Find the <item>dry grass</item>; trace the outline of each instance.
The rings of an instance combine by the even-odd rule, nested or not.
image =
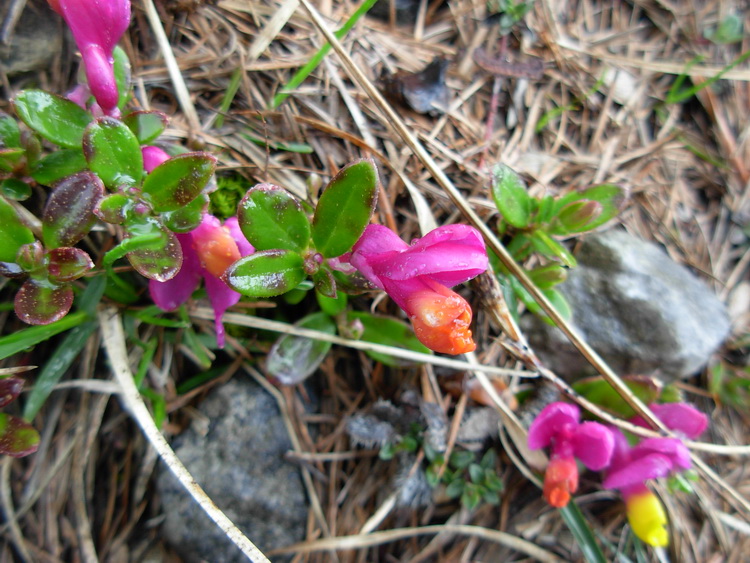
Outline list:
[[[341,42],[351,58],[375,83],[381,71],[417,71],[438,56],[450,61],[447,83],[452,93],[449,112],[435,118],[399,108],[401,116],[435,162],[485,221],[495,212],[488,193],[488,163],[505,162],[526,176],[533,194],[557,194],[599,183],[617,183],[630,195],[619,220],[631,233],[662,243],[673,258],[699,271],[730,305],[735,339],[748,334],[748,243],[742,230],[750,217],[750,137],[746,122],[750,104],[750,70],[745,66],[681,104],[664,105],[667,94],[686,64],[697,56],[705,57],[691,71],[694,82],[712,75],[750,47],[750,40],[726,47],[701,40],[703,31],[735,8],[731,2],[627,2],[539,0],[510,45],[511,51],[546,61],[542,80],[504,79],[495,130],[485,133],[494,79],[474,65],[471,54],[478,47],[496,51],[497,32],[485,23],[485,1],[460,0],[425,10],[413,25],[398,25],[366,17]],[[329,177],[348,162],[367,154],[377,159],[384,188],[376,218],[409,239],[420,234],[420,224],[462,221],[450,198],[391,128],[376,104],[346,72],[334,52],[276,112],[266,109],[274,95],[323,43],[322,36],[296,0],[271,1],[223,0],[212,2],[160,1],[156,7],[190,97],[179,101],[158,44],[139,2],[125,47],[133,64],[138,105],[167,112],[172,118],[168,135],[189,145],[219,151],[222,171],[238,171],[251,183],[269,180],[304,196],[306,175]],[[319,413],[304,415],[305,394],[288,388],[276,392],[297,443],[297,456],[312,468],[307,490],[313,500],[307,539],[339,547],[339,561],[496,561],[522,557],[492,531],[508,532],[568,561],[582,557],[559,516],[545,505],[538,492],[506,457],[504,473],[507,489],[499,508],[488,506],[469,512],[444,499],[423,511],[389,509],[389,464],[350,446],[341,420],[356,410],[409,384],[442,405],[451,420],[460,401],[443,392],[432,366],[395,373],[350,349],[335,347],[318,375],[321,391]],[[159,549],[159,509],[150,484],[157,459],[111,395],[117,389],[94,378],[104,378],[96,337],[88,345],[67,387],[54,393],[39,419],[44,429],[39,453],[24,461],[4,461],[0,494],[7,517],[12,505],[16,521],[4,524],[0,562],[23,556],[30,561],[141,560],[148,550]],[[742,561],[750,551],[747,511],[703,483],[694,497],[663,495],[673,523],[673,561]],[[175,394],[176,374],[191,367],[190,358],[160,348],[153,364],[160,367],[173,433],[186,425],[186,405],[240,369],[247,370],[242,349],[223,377],[186,397]],[[685,390],[712,415],[710,442],[733,445],[747,443],[748,416],[710,401],[703,378]],[[624,542],[622,509],[611,492],[582,494],[578,502],[599,534],[618,550]],[[498,329],[479,311],[479,362],[515,368],[517,362],[494,343]],[[743,498],[750,493],[743,457],[708,455],[702,457]],[[316,6],[335,29],[356,9],[355,3],[324,0]],[[246,139],[245,133],[276,143],[308,143],[313,153],[267,152]],[[221,129],[213,127],[232,75],[242,68],[239,88]],[[60,92],[67,88],[69,75],[41,73],[41,82]],[[299,561],[330,561],[332,552],[300,550]],[[419,535],[418,526],[447,524],[438,535]],[[404,181],[411,182],[428,204],[421,207]],[[21,89],[40,77],[14,81],[12,89]],[[550,111],[555,113],[539,132],[535,124]],[[416,528],[396,538],[387,534],[403,528]],[[385,535],[360,536],[363,530],[381,530]],[[140,336],[146,338],[153,327],[142,326]],[[366,540],[381,544],[365,549]]]

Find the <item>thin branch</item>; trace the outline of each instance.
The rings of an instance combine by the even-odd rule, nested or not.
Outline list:
[[[269,563],[268,559],[258,549],[215,504],[197,483],[176,455],[155,424],[135,384],[129,365],[125,341],[125,336],[120,317],[115,308],[109,307],[99,311],[99,320],[101,328],[103,344],[111,364],[111,368],[122,389],[121,398],[151,444],[174,475],[204,511],[249,560],[255,563]]]

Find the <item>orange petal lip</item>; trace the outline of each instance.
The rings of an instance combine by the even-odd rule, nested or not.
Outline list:
[[[573,458],[554,457],[550,461],[545,473],[543,492],[544,497],[550,505],[559,508],[565,507],[568,503],[572,494],[577,490],[578,482],[578,466]]]
[[[229,266],[241,258],[237,244],[225,227],[220,227],[211,231],[211,237],[194,237],[194,246],[204,268],[211,274],[216,277],[221,277]]]
[[[472,313],[470,306],[461,296],[442,285],[434,283],[431,288],[413,294],[408,300],[406,308],[418,339],[426,346],[436,352],[454,355],[470,352],[476,349],[470,328]]]

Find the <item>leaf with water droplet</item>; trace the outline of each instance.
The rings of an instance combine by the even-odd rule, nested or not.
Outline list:
[[[309,246],[311,229],[309,221],[299,201],[286,190],[278,186],[263,183],[255,186],[249,190],[238,205],[237,214],[238,220],[243,233],[256,250],[284,249],[302,252]]]
[[[83,151],[90,169],[97,174],[108,188],[113,189],[121,185],[132,186],[138,185],[143,174],[143,160],[138,140],[130,129],[121,121],[108,117],[102,117],[90,124],[85,131],[83,138]]]
[[[267,357],[266,369],[284,385],[291,385],[299,383],[311,375],[319,366],[325,358],[333,343],[292,335],[283,335],[273,345]],[[332,335],[336,333],[336,324],[326,313],[318,312],[305,317],[295,324],[296,327],[306,328],[320,331]]]
[[[25,124],[48,140],[63,147],[72,148],[80,147],[86,126],[91,122],[93,116],[73,102],[63,97],[40,90],[26,90],[19,93],[12,102],[18,116]]]
[[[143,184],[143,194],[157,213],[175,211],[189,204],[204,190],[212,176],[216,165],[216,158],[207,153],[187,153],[173,157],[159,165],[150,173],[146,177]]]
[[[69,312],[73,302],[73,291],[69,285],[59,286],[54,286],[48,283],[42,283],[30,278],[22,286],[16,294],[14,304],[16,314],[25,323],[35,325],[45,325],[61,319]]]
[[[74,245],[89,233],[96,221],[94,211],[104,192],[104,186],[99,178],[91,172],[85,171],[67,177],[56,184],[45,206],[42,221],[43,240],[47,248],[68,247]]]
[[[302,256],[295,252],[288,250],[268,250],[255,253],[241,259],[230,266],[222,277],[230,287],[243,295],[260,298],[280,295],[294,288],[305,278],[304,263]]]

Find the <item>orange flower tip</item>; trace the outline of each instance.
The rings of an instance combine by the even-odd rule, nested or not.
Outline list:
[[[424,291],[416,294],[410,298],[407,307],[411,313],[410,317],[417,337],[423,344],[432,350],[441,353],[456,355],[474,351],[476,347],[470,328],[472,313],[470,306],[462,297],[441,285],[436,291]]]
[[[563,508],[567,505],[570,500],[571,496],[569,492],[565,488],[558,486],[549,491],[545,496],[545,498],[550,505],[556,508]]]
[[[220,277],[224,274],[228,267],[241,258],[237,244],[227,229],[222,227],[212,230],[210,237],[194,237],[195,249],[199,257],[204,268],[211,274],[216,277]]]

